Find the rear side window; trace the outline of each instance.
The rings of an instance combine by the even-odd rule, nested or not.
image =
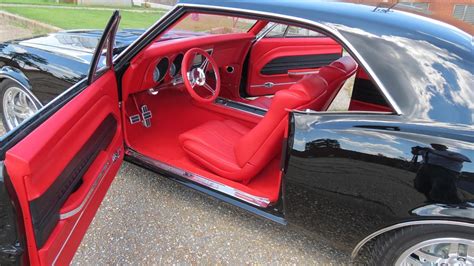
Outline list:
[[[267,26],[261,31],[261,35],[264,35],[264,38],[295,38],[316,37],[325,37],[325,35],[315,31],[299,27],[286,25],[283,24],[273,23],[272,22],[267,24]]]

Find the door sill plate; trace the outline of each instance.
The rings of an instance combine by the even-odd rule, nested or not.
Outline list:
[[[172,166],[168,164],[151,158],[147,156],[128,148],[126,151],[126,155],[130,156],[164,170],[201,185],[211,189],[235,198],[255,206],[263,208],[267,208],[270,204],[270,200],[267,198],[256,196],[221,183],[197,174]]]

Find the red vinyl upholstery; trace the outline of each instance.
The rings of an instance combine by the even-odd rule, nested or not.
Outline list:
[[[311,102],[305,105],[300,107],[300,109],[309,109],[317,111],[323,111],[327,109],[334,99],[344,84],[346,80],[354,74],[357,70],[358,66],[356,62],[349,56],[344,56],[328,65],[328,66],[321,67],[318,74],[314,74],[319,76],[326,81],[328,85],[327,90],[324,96],[316,98]],[[267,109],[271,103],[271,99],[264,97],[260,97],[256,99],[249,102],[249,104],[259,107]]]
[[[288,109],[293,109],[310,104],[316,99],[324,96],[327,89],[327,82],[318,75],[312,75],[304,78],[287,90],[282,90],[277,92],[266,115],[255,127],[251,129],[230,120],[208,122],[180,135],[179,140],[186,153],[192,158],[210,170],[223,177],[246,184],[268,164],[280,151],[285,129],[287,125]]]

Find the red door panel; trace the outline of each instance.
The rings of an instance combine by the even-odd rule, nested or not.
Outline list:
[[[335,41],[330,38],[323,37],[307,38],[289,38],[264,38],[256,42],[252,48],[250,55],[248,74],[247,94],[251,96],[257,96],[274,94],[277,90],[286,89],[294,83],[303,77],[305,73],[317,71],[319,67],[326,65],[342,56],[342,47]]]
[[[66,264],[71,260],[104,196],[119,168],[123,157],[123,142],[115,74],[110,70],[97,80],[7,152],[5,162],[8,174],[18,197],[24,219],[29,259],[32,264]]]

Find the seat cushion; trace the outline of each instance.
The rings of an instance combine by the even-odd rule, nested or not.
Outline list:
[[[228,120],[222,121],[210,121],[180,135],[179,139],[185,152],[192,158],[217,174],[229,179],[237,181],[242,181],[248,178],[241,175],[242,169],[237,163],[234,150],[234,146],[242,136],[248,133],[250,129],[236,122]]]

